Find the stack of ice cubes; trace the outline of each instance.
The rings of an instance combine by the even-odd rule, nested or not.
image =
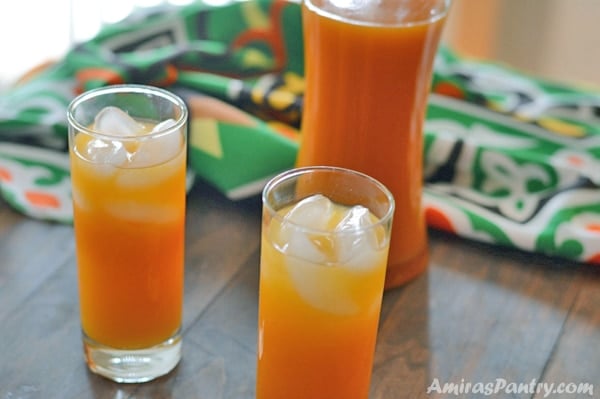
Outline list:
[[[101,135],[90,140],[81,155],[86,159],[94,163],[105,164],[117,167],[142,168],[163,163],[173,158],[181,151],[182,141],[181,134],[170,132],[169,129],[175,126],[176,122],[172,119],[168,119],[159,123],[148,132],[143,125],[119,108],[110,106],[101,110],[96,116],[92,129]],[[159,136],[153,136],[153,134],[160,131],[166,132]]]
[[[338,222],[334,203],[324,195],[318,194],[306,198],[296,203],[284,217],[280,227],[277,244],[280,250],[284,253],[290,277],[299,294],[315,307],[339,314],[349,314],[355,312],[357,305],[349,293],[332,290],[332,286],[336,286],[335,282],[329,284],[327,276],[335,276],[327,268],[341,268],[352,273],[362,273],[372,271],[374,267],[380,266],[385,252],[383,242],[382,226],[376,224],[378,219],[364,206],[358,205],[348,208]]]

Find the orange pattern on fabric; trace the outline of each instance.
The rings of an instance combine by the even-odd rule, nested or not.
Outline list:
[[[83,92],[85,84],[90,81],[97,80],[104,81],[108,85],[125,83],[123,78],[120,74],[115,71],[109,69],[103,68],[86,68],[81,70],[76,73],[76,80],[81,83],[77,88],[78,92]]]
[[[586,262],[591,264],[600,265],[600,253],[597,253],[589,258]]]
[[[289,3],[286,1],[279,1],[274,1],[270,9],[270,20],[272,24],[268,29],[252,28],[245,31],[236,38],[234,40],[231,45],[233,49],[238,49],[243,47],[252,42],[259,41],[263,41],[269,44],[273,53],[273,57],[275,62],[275,69],[280,70],[285,66],[287,55],[282,33],[283,29],[281,23],[283,10]]]
[[[5,169],[0,169],[0,181],[10,182],[12,179],[12,175],[9,170]]]
[[[596,223],[586,224],[586,230],[595,233],[599,233],[600,235],[600,224]]]
[[[298,130],[286,124],[275,121],[271,121],[273,122],[268,122],[268,124],[274,131],[282,136],[299,143],[300,139]]]
[[[164,69],[165,75],[163,78],[154,82],[154,85],[162,87],[167,86],[174,84],[177,80],[178,76],[178,72],[177,68],[173,65],[171,64],[167,64]]]
[[[41,192],[30,191],[25,192],[25,197],[31,205],[33,205],[39,208],[54,208],[56,209],[60,207],[60,202],[58,198],[54,195]]]
[[[430,226],[435,228],[453,233],[457,232],[452,224],[451,220],[442,210],[432,207],[428,207],[425,212],[427,222]]]
[[[569,156],[568,159],[569,164],[573,165],[574,166],[581,166],[584,164],[584,160],[580,157],[576,155],[571,155],[573,156]]]
[[[435,86],[433,91],[438,94],[447,96],[458,99],[464,99],[465,95],[462,89],[457,85],[451,83],[445,82],[441,82]]]

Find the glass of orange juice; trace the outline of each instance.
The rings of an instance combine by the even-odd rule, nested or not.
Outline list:
[[[178,364],[181,356],[181,341],[180,330],[182,314],[184,262],[184,237],[186,170],[187,108],[179,97],[163,89],[138,85],[115,85],[86,92],[73,100],[68,109],[69,136],[74,224],[79,285],[80,310],[85,358],[91,371],[119,382],[144,382],[166,374]]]
[[[387,188],[369,176],[343,168],[317,166],[294,169],[276,176],[264,187],[263,198],[257,357],[257,399],[327,399],[368,398],[368,393],[389,248],[394,200]]]
[[[305,69],[306,83],[302,121],[302,139],[296,166],[325,165],[345,167],[368,174],[385,184],[393,194],[396,202],[395,229],[391,244],[386,281],[386,288],[399,286],[421,274],[428,264],[427,232],[421,197],[423,180],[423,127],[435,56],[447,14],[451,5],[451,0],[303,0],[302,12],[305,53]]]

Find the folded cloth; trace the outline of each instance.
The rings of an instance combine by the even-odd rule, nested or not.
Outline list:
[[[293,167],[298,146],[304,84],[301,16],[299,3],[289,0],[251,0],[218,6],[198,3],[181,6],[168,5],[139,10],[123,21],[104,27],[96,37],[71,49],[64,58],[0,95],[0,191],[7,202],[24,214],[40,219],[68,223],[72,222],[67,145],[66,107],[76,95],[91,88],[120,83],[138,83],[164,87],[182,96],[190,109],[189,170],[233,200],[257,195],[271,175]],[[437,55],[425,129],[425,178],[424,201],[428,224],[467,238],[592,264],[600,261],[600,92],[536,78],[503,65],[462,57],[443,46]]]

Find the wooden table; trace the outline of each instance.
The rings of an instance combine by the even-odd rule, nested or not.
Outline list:
[[[73,235],[72,227],[24,218],[0,200],[0,399],[67,398],[119,399],[132,398],[217,399],[254,398],[260,219],[260,198],[231,202],[205,184],[197,183],[188,199],[184,327],[184,355],[181,363],[170,375],[146,384],[120,385],[88,372],[81,351]],[[492,397],[542,398],[545,394],[510,393],[515,387],[542,381],[569,389],[581,383],[594,384],[594,394],[550,395],[554,398],[600,397],[600,269],[479,244],[431,231],[431,262],[428,272],[406,286],[385,293],[372,382],[372,398],[482,397],[464,389],[469,382],[474,390],[488,384],[506,386]],[[442,390],[445,383],[456,383],[457,393],[442,394],[434,388],[429,396],[426,389],[437,382]]]

